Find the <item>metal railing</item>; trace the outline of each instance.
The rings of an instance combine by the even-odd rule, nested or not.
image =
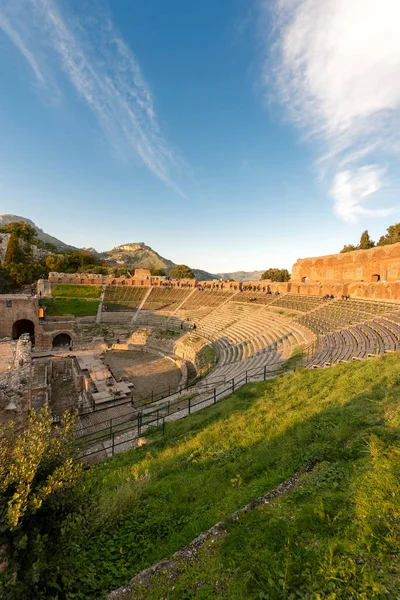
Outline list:
[[[83,458],[106,452],[106,447],[94,447],[108,443],[107,450],[113,455],[118,447],[124,444],[128,444],[139,440],[146,429],[161,427],[164,434],[165,423],[168,418],[180,412],[185,413],[182,417],[190,415],[196,408],[203,404],[208,405],[216,404],[224,396],[234,392],[241,387],[251,381],[266,381],[269,377],[278,375],[280,370],[269,371],[265,365],[262,370],[252,371],[247,371],[242,375],[227,382],[221,382],[225,386],[220,390],[215,383],[211,394],[201,399],[202,394],[195,396],[182,397],[164,404],[146,412],[136,411],[129,416],[126,420],[116,423],[114,418],[99,424],[105,426],[95,431],[81,435],[78,439],[77,443]],[[127,432],[132,432],[132,436],[126,437]]]

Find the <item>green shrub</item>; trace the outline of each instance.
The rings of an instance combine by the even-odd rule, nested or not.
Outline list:
[[[0,545],[3,562],[0,572],[0,598],[19,599],[39,599],[55,598],[61,583],[61,574],[57,564],[53,562],[62,533],[63,522],[67,515],[77,508],[77,497],[73,490],[81,472],[81,464],[75,460],[74,428],[76,417],[65,412],[59,427],[54,431],[49,407],[45,405],[37,415],[33,410],[29,417],[28,427],[22,432],[15,430],[12,425],[6,430],[0,431]]]

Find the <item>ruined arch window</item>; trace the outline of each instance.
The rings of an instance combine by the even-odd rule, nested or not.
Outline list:
[[[85,281],[82,277],[80,280],[81,285],[82,284],[86,283],[85,282]]]
[[[308,281],[308,276],[304,276],[303,278],[302,276],[302,283],[307,283]]]
[[[6,300],[6,306],[7,308],[11,308],[12,306],[12,300]]]
[[[56,335],[53,339],[52,344],[52,348],[70,348],[72,345],[72,339],[70,335],[65,333],[63,333]]]
[[[29,334],[32,344],[34,344],[35,327],[33,322],[27,319],[21,319],[14,322],[12,329],[12,335],[13,339],[19,339],[22,334]]]
[[[380,281],[380,274],[373,274],[371,277],[371,282],[376,282]]]

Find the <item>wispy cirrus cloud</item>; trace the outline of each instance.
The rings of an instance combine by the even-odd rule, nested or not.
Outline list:
[[[68,9],[68,4],[59,0],[4,0],[0,6],[0,28],[26,59],[35,76],[38,85],[54,87],[61,71],[96,117],[106,138],[118,154],[126,160],[131,160],[135,154],[153,174],[184,197],[184,195],[175,183],[171,174],[181,163],[169,146],[161,133],[150,89],[144,78],[138,60],[126,44],[113,24],[105,4],[101,2],[81,4],[82,12],[73,15]]]
[[[364,204],[383,188],[387,177],[389,157],[400,153],[400,4],[398,0],[272,0],[261,0],[262,14],[274,19],[275,31],[273,50],[266,59],[263,80],[266,86],[274,86],[293,120],[306,132],[320,141],[323,158],[318,162],[332,177],[331,193],[336,214],[348,222],[360,216],[385,216],[396,209],[367,209]]]

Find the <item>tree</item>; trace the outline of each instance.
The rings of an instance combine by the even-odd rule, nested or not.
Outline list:
[[[46,404],[38,414],[31,410],[26,430],[20,433],[12,425],[0,432],[0,544],[3,554],[3,561],[0,576],[0,596],[11,598],[55,598],[59,575],[55,566],[51,564],[53,555],[60,539],[64,520],[77,504],[74,488],[81,472],[81,465],[76,459],[74,427],[77,417],[69,412],[64,413],[59,427],[53,430],[51,411]],[[52,588],[53,594],[48,593]]]
[[[365,230],[362,234],[360,239],[360,243],[359,244],[358,249],[369,249],[374,247],[375,246],[375,242],[370,238],[368,230]]]
[[[170,273],[170,277],[177,278],[188,279],[192,279],[196,278],[192,270],[186,265],[176,265],[171,269]]]
[[[345,253],[354,251],[358,249],[357,247],[351,244],[348,244],[347,246],[346,244],[340,252],[341,253]]]
[[[387,233],[378,240],[377,246],[380,246],[392,244],[399,242],[400,242],[400,223],[387,227]]]
[[[99,262],[97,258],[90,252],[86,250],[79,250],[75,251],[66,251],[65,255],[68,264],[67,265],[66,272],[77,272],[84,271],[90,265],[97,265]]]
[[[6,294],[14,292],[17,287],[16,283],[9,274],[8,270],[6,268],[0,267],[0,294]]]
[[[67,265],[67,261],[64,255],[50,255],[46,257],[45,262],[50,271],[59,272],[59,273],[64,272],[65,269]]]
[[[18,238],[17,234],[14,232],[12,232],[7,247],[4,263],[6,264],[21,263],[24,261],[24,254],[20,247]]]
[[[261,276],[261,280],[269,279],[274,282],[288,282],[290,279],[290,274],[287,269],[270,268],[265,271]]]
[[[37,240],[37,232],[32,226],[28,224],[23,221],[14,221],[0,228],[0,233],[9,233],[14,234],[20,239],[28,243],[34,243],[39,240]]]
[[[157,268],[155,269],[151,269],[151,275],[154,276],[166,276],[166,270],[162,268]]]

